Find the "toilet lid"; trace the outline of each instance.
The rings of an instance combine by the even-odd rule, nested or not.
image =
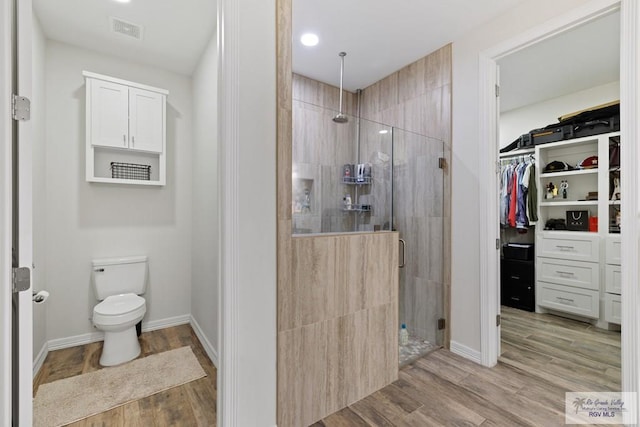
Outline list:
[[[145,299],[135,294],[122,294],[120,295],[110,296],[94,307],[95,313],[102,315],[123,315],[138,309],[142,307],[145,303]]]

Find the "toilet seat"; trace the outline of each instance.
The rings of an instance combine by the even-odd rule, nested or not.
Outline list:
[[[145,299],[135,294],[121,294],[108,297],[94,307],[93,314],[93,319],[95,326],[104,326],[117,325],[133,321],[140,321],[146,310],[146,304]]]

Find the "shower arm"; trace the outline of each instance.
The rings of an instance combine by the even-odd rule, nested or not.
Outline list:
[[[346,52],[340,52],[339,56],[341,57],[340,81],[340,85],[339,104],[339,114],[343,115],[343,85],[344,63],[344,56],[346,56]]]

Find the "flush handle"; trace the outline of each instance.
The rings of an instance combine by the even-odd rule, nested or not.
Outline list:
[[[99,268],[97,269],[93,270],[96,272],[104,272],[104,268]]]

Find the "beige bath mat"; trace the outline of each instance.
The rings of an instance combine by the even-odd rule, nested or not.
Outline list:
[[[119,366],[103,368],[97,371],[56,381],[39,386],[34,402],[34,427],[62,426],[131,402],[206,376],[190,347],[182,347],[129,362]]]

